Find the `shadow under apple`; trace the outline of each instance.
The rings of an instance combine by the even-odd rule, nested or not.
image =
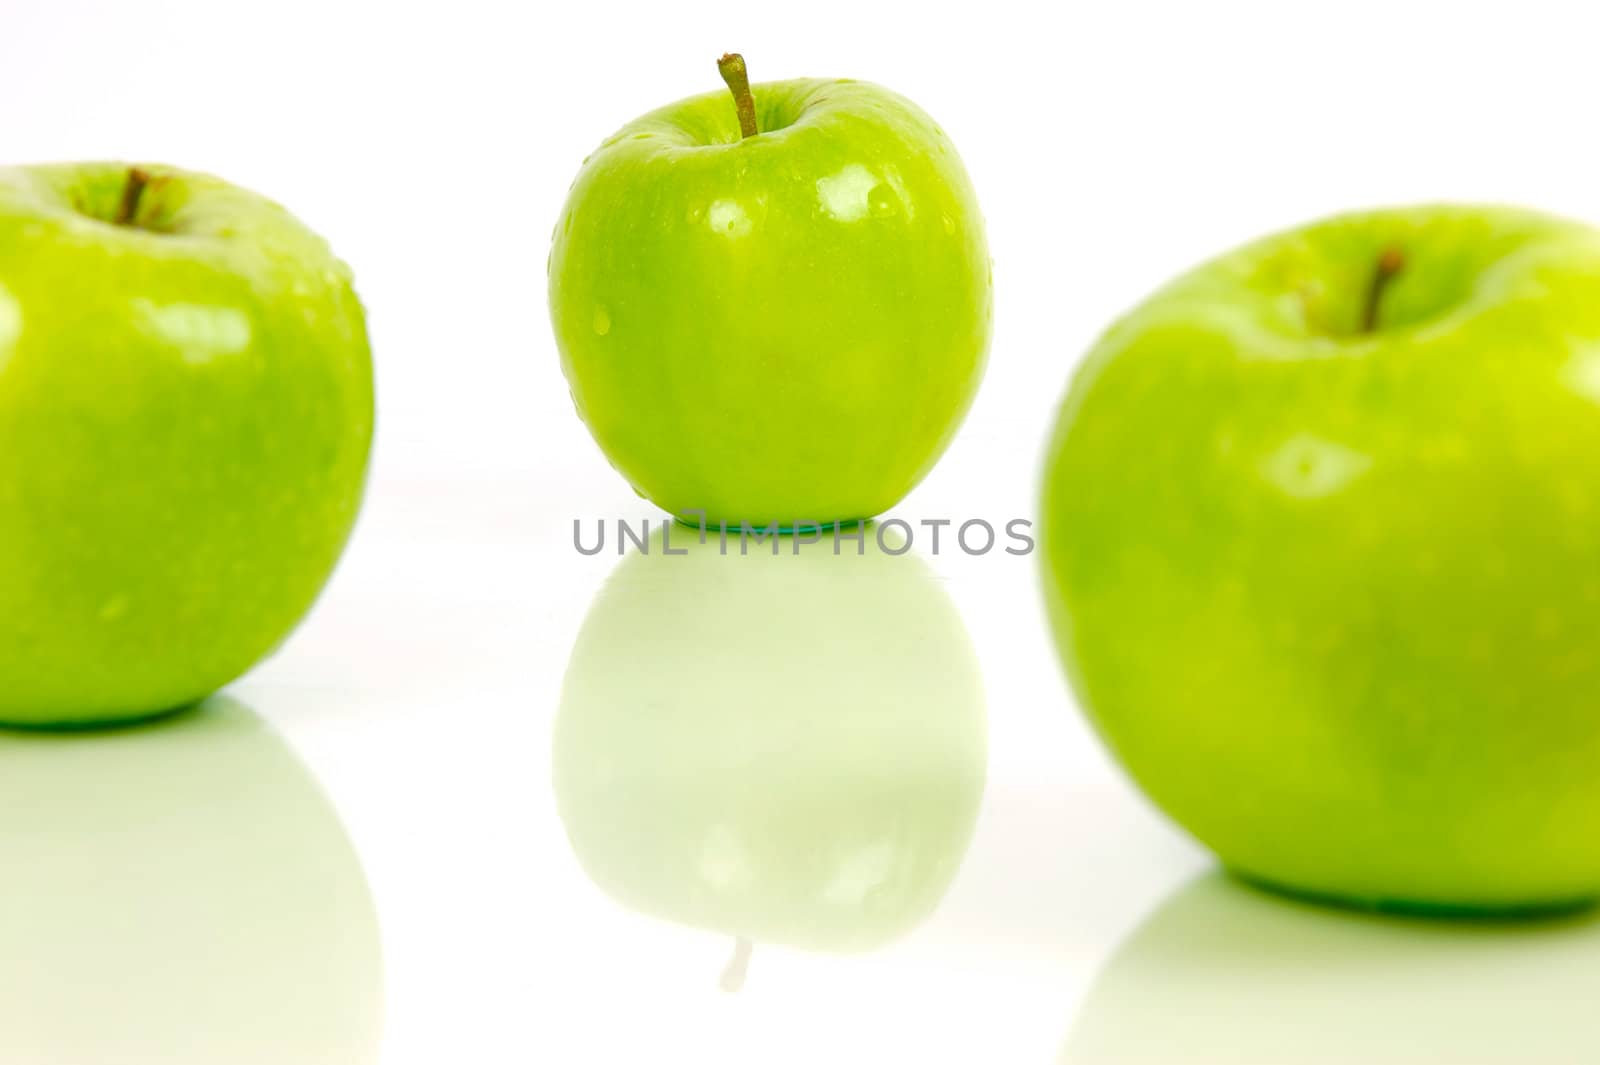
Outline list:
[[[1132,934],[1101,973],[1079,1015],[1061,1060],[1076,1065],[1123,1065],[1176,1062],[1239,1065],[1379,1065],[1435,1062],[1453,1065],[1573,1065],[1600,1061],[1600,1028],[1594,1013],[1600,998],[1600,922],[1592,912],[1534,920],[1484,918],[1447,920],[1334,910],[1258,890],[1214,872],[1183,887]]]
[[[136,1065],[357,1065],[377,1060],[382,1029],[382,969],[378,926],[364,873],[332,807],[297,758],[261,718],[233,699],[218,696],[192,710],[142,725],[85,733],[0,732],[0,1062]]]
[[[750,545],[748,556],[682,527],[671,530],[674,555],[664,555],[659,533],[647,553],[624,558],[596,597],[571,653],[554,740],[554,781],[559,813],[582,868],[602,890],[629,909],[732,936],[738,941],[723,986],[739,987],[753,942],[838,953],[869,951],[905,934],[933,912],[963,861],[984,787],[987,730],[980,675],[968,634],[952,601],[922,559],[880,551],[868,526],[863,554],[847,539],[835,555],[828,533],[819,544]]]

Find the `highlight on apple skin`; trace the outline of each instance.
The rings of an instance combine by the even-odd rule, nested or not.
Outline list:
[[[944,131],[912,102],[876,85],[853,81],[809,79],[758,84],[744,93],[742,60],[728,55],[723,65],[735,93],[713,92],[660,108],[626,125],[585,160],[555,228],[547,267],[552,323],[575,408],[611,464],[646,498],[679,517],[701,510],[712,524],[827,523],[869,518],[898,502],[933,466],[959,427],[982,378],[993,320],[990,259],[978,203],[965,169]]]
[[[1600,893],[1600,446],[1600,233],[1576,222],[1505,207],[1437,206],[1344,216],[1254,243],[1180,278],[1109,329],[1072,383],[1047,451],[1040,531],[1045,597],[1060,653],[1081,703],[1115,755],[1152,800],[1246,878],[1359,906],[1453,912],[1548,910],[1584,903]]]
[[[0,723],[39,726],[83,725],[144,717],[190,704],[237,678],[280,643],[307,612],[341,554],[361,503],[373,427],[372,363],[364,319],[348,270],[317,237],[277,204],[212,177],[163,166],[87,163],[0,169],[0,605]]]

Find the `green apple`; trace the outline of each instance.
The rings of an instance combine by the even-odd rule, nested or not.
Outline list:
[[[624,127],[586,159],[555,228],[548,266],[550,313],[575,407],[605,454],[641,495],[677,516],[703,510],[712,522],[797,525],[869,518],[896,503],[929,471],[953,436],[981,381],[992,323],[990,259],[974,190],[947,135],[913,103],[878,86],[847,80],[794,80],[747,87],[732,77],[736,92],[700,95],[647,114]],[[735,100],[746,104],[756,131],[742,136]]]
[[[346,268],[283,208],[214,178],[163,167],[84,164],[0,169],[0,719],[10,724],[84,724],[145,716],[191,703],[236,678],[280,643],[306,612],[332,570],[353,525],[362,494],[373,423],[372,366],[363,316]]]
[[[1111,328],[1088,357],[1067,396],[1047,454],[1041,527],[1045,595],[1060,650],[1080,700],[1116,756],[1153,800],[1241,874],[1282,887],[1364,905],[1449,910],[1511,910],[1569,906],[1600,894],[1600,303],[1600,232],[1527,210],[1465,206],[1391,210],[1337,218],[1242,248],[1176,281]]]
[[[378,1061],[383,1023],[383,974],[378,926],[365,875],[335,812],[294,754],[256,714],[223,696],[187,713],[132,727],[82,734],[30,731],[0,733],[0,999],[0,1059],[8,1063],[163,1063],[169,1065],[362,1065]]]
[[[735,541],[723,555],[714,532],[702,546],[692,530],[672,529],[671,549],[688,555],[664,555],[659,534],[650,552],[623,560],[596,598],[570,656],[554,738],[554,784],[560,815],[580,863],[599,887],[628,908],[755,943],[771,943],[824,952],[867,951],[905,934],[933,911],[961,864],[984,788],[987,734],[981,683],[970,641],[954,605],[920,558],[880,552],[869,527],[864,555],[848,542],[836,556],[826,540],[800,552],[739,554]]]
[[[1502,1065],[1585,1063],[1600,1060],[1600,1027],[1594,1023],[1594,1003],[1600,995],[1600,922],[1567,920],[1526,923],[1495,921],[1445,922],[1321,909],[1244,888],[1218,873],[1188,884],[1139,927],[1100,973],[1078,1013],[1060,1060],[1066,1065],[1415,1065],[1420,1062]]]

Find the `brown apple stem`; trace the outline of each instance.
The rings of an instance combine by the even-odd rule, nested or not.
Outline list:
[[[746,65],[742,55],[735,53],[726,53],[719,59],[718,66],[722,77],[734,97],[742,138],[748,138],[759,134],[756,118],[755,103],[751,92]]]
[[[115,224],[126,226],[134,224],[143,194],[154,178],[149,172],[139,167],[131,167],[128,171],[119,208],[114,220]]]
[[[753,948],[751,941],[741,936],[736,939],[734,951],[723,971],[720,980],[720,987],[724,992],[735,993],[741,990],[745,984]]]
[[[1376,265],[1369,287],[1363,315],[1361,332],[1368,334],[1375,332],[1377,327],[1382,298],[1394,279],[1405,268],[1405,254],[1398,246],[1390,246],[1383,251]]]

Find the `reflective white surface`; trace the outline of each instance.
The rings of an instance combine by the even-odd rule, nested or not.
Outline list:
[[[510,482],[380,486],[338,592],[369,605],[342,618],[326,604],[294,646],[238,689],[275,718],[326,782],[363,852],[384,930],[388,1060],[586,1061],[1053,1060],[1064,1044],[1078,1002],[1126,930],[1206,862],[1130,795],[1068,704],[1038,616],[1033,558],[914,553],[897,558],[818,555],[719,556],[714,542],[687,557],[578,555],[567,523],[555,523]]]
[[[220,696],[191,711],[141,726],[80,733],[0,733],[0,1039],[0,1061],[109,1062],[367,1063],[378,1061],[382,1030],[383,961],[374,907],[357,857],[318,785],[265,721],[237,700]]]
[[[1110,1063],[1183,1062],[1264,1065],[1268,1063],[1557,1062],[1576,1064],[1600,1058],[1600,1031],[1592,1012],[1600,982],[1600,923],[1592,915],[1527,924],[1510,921],[1442,922],[1338,912],[1241,888],[1220,874],[1208,874],[1177,891],[1117,950],[1079,1011],[1062,1061]]]
[[[1588,1003],[1600,965],[1594,920],[1492,924],[1370,918],[1277,899],[1220,879],[1205,856],[1161,822],[1125,784],[1071,708],[1035,615],[1032,559],[913,555],[897,558],[578,556],[565,529],[501,483],[383,486],[341,585],[360,611],[323,610],[294,647],[238,690],[277,722],[328,786],[362,852],[384,930],[387,1062],[424,1062],[459,1053],[480,1061],[872,1061],[1585,1062],[1596,1052]],[[911,672],[917,656],[861,646],[888,629],[938,651],[925,678]],[[961,789],[976,779],[958,738],[982,743],[982,778],[968,837]],[[576,803],[559,780],[579,766],[590,780],[605,773],[608,798]],[[924,808],[938,779],[951,781],[944,814]],[[981,679],[982,719],[961,691]],[[925,704],[933,721],[884,716]],[[903,724],[899,749],[872,724]],[[652,715],[634,733],[625,716]]]
[[[414,4],[323,0],[8,0],[0,12],[0,148],[8,161],[131,156],[209,169],[282,199],[352,263],[372,321],[381,401],[376,465],[367,507],[347,557],[309,622],[206,723],[175,722],[147,735],[0,745],[0,1059],[10,1065],[221,1065],[228,1062],[526,1063],[739,1062],[1594,1061],[1592,928],[1414,929],[1280,904],[1199,877],[1211,863],[1132,793],[1072,706],[1043,625],[1033,559],[932,550],[922,526],[900,588],[828,620],[828,597],[848,607],[859,588],[774,590],[755,630],[694,589],[653,604],[671,654],[611,645],[583,673],[607,699],[670,679],[669,701],[698,676],[719,701],[662,746],[661,774],[629,817],[660,811],[664,851],[641,881],[596,873],[593,832],[562,818],[553,775],[563,678],[616,554],[578,555],[571,521],[655,517],[608,468],[573,415],[545,318],[543,269],[548,233],[582,155],[635,114],[716,85],[715,55],[738,47],[758,80],[809,75],[870,77],[919,101],[959,145],[987,213],[998,303],[990,372],[966,426],[932,476],[893,512],[904,520],[1033,517],[1039,448],[1072,364],[1115,314],[1194,261],[1265,231],[1352,206],[1431,199],[1514,200],[1600,221],[1600,143],[1593,135],[1593,5],[1527,2],[1512,9],[1356,0],[1319,15],[1269,0],[1082,5],[743,4]],[[852,690],[870,707],[972,709],[966,680],[981,688],[982,783],[940,744],[850,761],[885,738],[789,736],[811,753],[792,773],[724,775],[728,750],[757,765],[770,733],[716,734],[740,701],[800,721],[809,685],[833,682],[818,728],[839,725]],[[815,640],[865,621],[940,648],[923,676],[903,650]],[[904,833],[891,813],[953,772],[951,812]],[[711,795],[742,794],[736,818],[670,804],[674,772]],[[885,795],[859,822],[827,811],[847,794],[817,772]],[[874,887],[907,883],[878,919],[860,921]],[[634,745],[618,763],[643,780],[650,753]],[[761,835],[801,809],[806,830]]]

